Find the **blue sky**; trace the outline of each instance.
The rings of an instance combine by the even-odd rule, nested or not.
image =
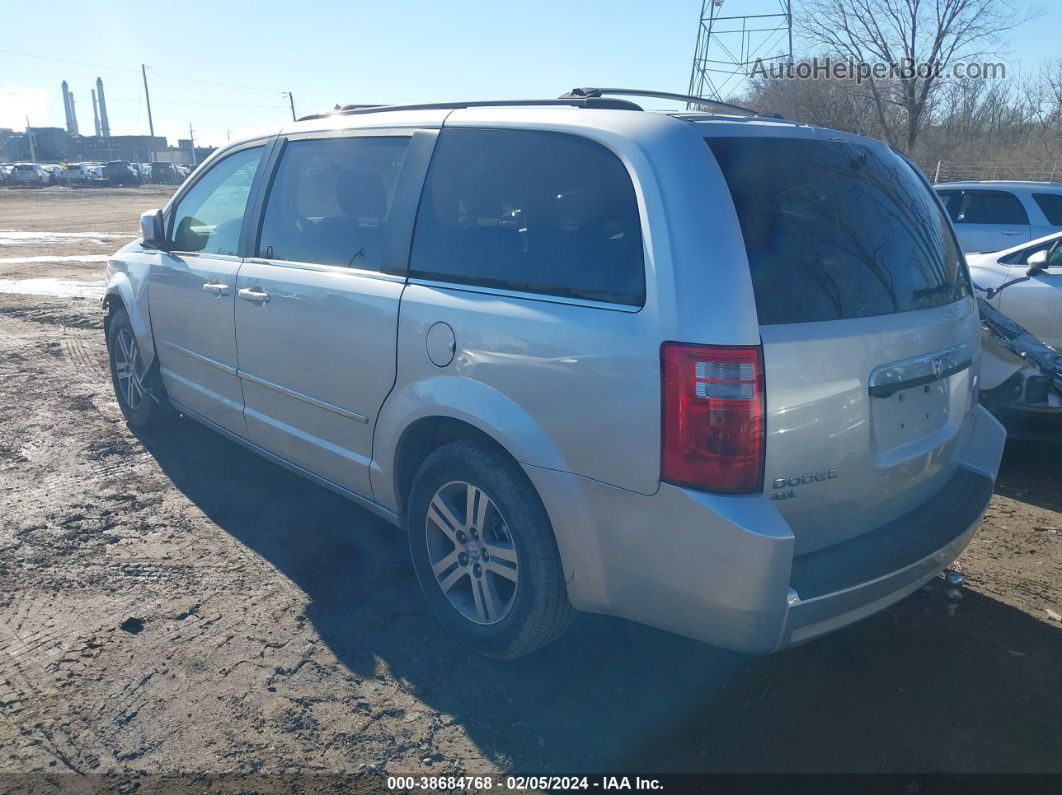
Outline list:
[[[330,108],[335,102],[380,103],[511,97],[551,97],[577,85],[631,86],[684,92],[687,86],[701,0],[578,0],[566,2],[455,0],[429,3],[409,0],[276,2],[80,0],[52,0],[46,18],[35,3],[12,0],[6,3],[0,49],[0,127],[24,128],[27,113],[33,126],[64,126],[59,83],[65,78],[75,94],[81,131],[91,135],[93,124],[89,92],[98,76],[104,79],[113,134],[146,134],[148,129],[139,64],[147,64],[156,132],[175,141],[194,126],[198,143],[217,144],[249,127],[291,118],[284,91],[292,91],[300,115]],[[1014,31],[1005,57],[1014,75],[1061,56],[1062,3],[1053,0],[1037,21]],[[770,0],[726,0],[733,13],[753,13],[778,7]]]

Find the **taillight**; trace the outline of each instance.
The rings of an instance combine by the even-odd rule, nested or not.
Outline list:
[[[762,490],[764,456],[765,393],[762,352],[759,346],[708,346],[667,342],[661,346],[662,386],[662,478],[670,482],[711,491],[733,493],[753,492]]]

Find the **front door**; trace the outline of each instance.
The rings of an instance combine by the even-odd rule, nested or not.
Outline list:
[[[149,308],[163,383],[170,398],[176,403],[229,430],[244,435],[243,401],[237,366],[234,310],[241,230],[253,182],[265,146],[255,145],[237,151],[216,162],[179,200],[171,217],[168,250],[160,252],[150,271]]]
[[[1055,241],[1045,245],[1030,247],[1023,255],[1018,263],[1011,266],[1008,279],[1017,279],[1025,275],[1028,268],[1027,260],[1029,255],[1038,250],[1048,250],[1047,268],[1027,281],[1019,282],[1008,287],[999,294],[999,310],[1012,318],[1041,340],[1056,349],[1062,351],[1062,244]]]
[[[360,495],[371,496],[369,477],[374,423],[379,410],[394,381],[398,308],[405,279],[381,272],[381,256],[396,189],[411,135],[361,135],[342,137],[313,137],[286,142],[263,211],[258,255],[244,263],[236,283],[236,335],[248,438],[287,460]]]

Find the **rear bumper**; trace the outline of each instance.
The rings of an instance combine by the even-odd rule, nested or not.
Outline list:
[[[616,615],[739,651],[758,653],[770,652],[823,635],[879,611],[917,589],[953,561],[969,541],[990,498],[1006,435],[1000,423],[979,406],[964,433],[956,472],[943,490],[913,512],[853,540],[794,559],[795,539],[787,523],[765,495],[731,496],[708,494],[663,484],[654,496],[641,495],[564,473],[527,466],[527,471],[543,499],[555,528],[573,606],[583,610]]]
[[[914,511],[870,532],[843,543],[795,559],[792,567],[786,621],[778,644],[780,648],[806,641],[872,614],[914,591],[957,558],[972,536],[992,494],[993,479],[961,466],[940,492]]]

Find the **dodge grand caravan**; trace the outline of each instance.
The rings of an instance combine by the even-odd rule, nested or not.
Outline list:
[[[966,268],[947,216],[928,184],[907,161],[878,141],[701,102],[702,112],[650,112],[625,99],[585,89],[554,100],[341,109],[228,145],[205,161],[162,209],[141,216],[142,238],[118,251],[107,265],[106,332],[117,401],[132,427],[147,426],[175,410],[383,516],[408,532],[413,566],[428,602],[445,628],[481,653],[505,659],[525,654],[557,638],[578,610],[614,614],[741,651],[769,652],[814,638],[880,610],[931,580],[967,545],[991,494],[1006,434],[978,404],[979,322]]]

